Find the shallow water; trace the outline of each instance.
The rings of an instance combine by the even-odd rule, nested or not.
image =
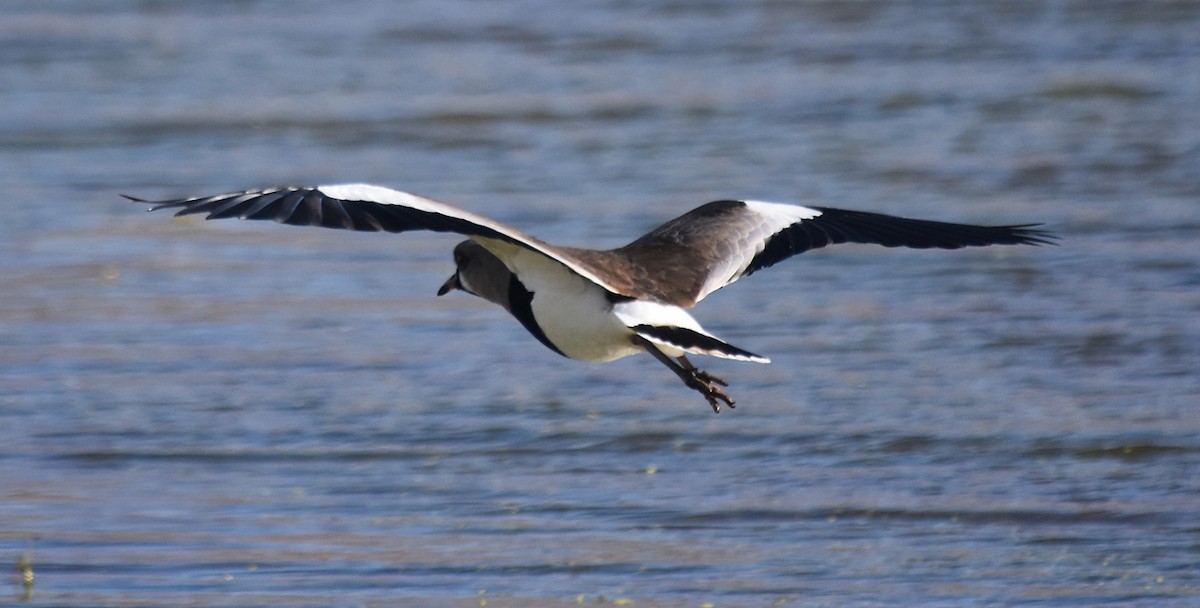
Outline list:
[[[0,559],[35,573],[31,590],[14,574],[2,602],[36,605],[375,606],[737,606],[1188,605],[1200,602],[1200,416],[1200,261],[1200,5],[1183,2],[662,2],[618,4],[431,2],[64,2],[5,2],[0,9],[0,178],[5,186],[0,252]],[[146,215],[116,195],[171,197],[277,184],[371,181],[462,204],[561,243],[611,247],[709,199],[749,197],[980,223],[1044,222],[1065,238],[1059,247],[926,252],[846,246],[809,253],[706,299],[695,315],[718,336],[774,359],[767,367],[706,359],[704,367],[730,379],[739,408],[717,415],[649,357],[598,365],[567,361],[543,348],[500,310],[465,296],[431,297],[452,269],[446,235],[380,235]]]

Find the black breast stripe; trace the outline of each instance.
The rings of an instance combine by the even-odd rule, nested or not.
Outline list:
[[[509,291],[509,309],[514,317],[541,343],[559,355],[566,356],[558,347],[551,342],[537,322],[532,311],[531,305],[534,294],[526,289],[514,273],[510,277]]]

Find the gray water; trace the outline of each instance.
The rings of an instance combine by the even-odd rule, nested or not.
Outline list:
[[[38,606],[1198,606],[1200,597],[1200,2],[874,2],[688,1],[622,2],[6,0],[0,7],[0,567],[0,604]],[[709,199],[748,197],[979,223],[1043,222],[1064,238],[1060,246],[922,252],[846,245],[808,253],[708,298],[695,314],[715,334],[774,359],[769,366],[705,359],[702,366],[729,379],[738,409],[717,414],[648,356],[603,365],[566,361],[541,346],[501,310],[463,295],[432,297],[451,270],[452,236],[368,234],[146,214],[118,194],[173,198],[283,183],[377,182],[463,205],[564,245],[614,246]]]

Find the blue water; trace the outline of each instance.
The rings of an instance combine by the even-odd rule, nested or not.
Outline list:
[[[521,2],[11,1],[0,4],[0,562],[0,605],[73,606],[1180,606],[1200,604],[1200,4],[1188,2]],[[1043,222],[1063,237],[1062,245],[944,252],[844,246],[808,253],[709,297],[694,313],[712,332],[774,361],[767,366],[706,359],[701,366],[729,379],[738,409],[717,414],[648,356],[602,365],[567,361],[542,347],[500,309],[463,295],[432,297],[452,269],[448,235],[380,235],[146,214],[117,195],[173,198],[282,183],[376,182],[460,204],[564,245],[615,246],[709,199],[748,197],[979,223]]]

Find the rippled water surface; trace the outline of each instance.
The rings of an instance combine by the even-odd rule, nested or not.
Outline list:
[[[547,2],[11,1],[0,4],[0,517],[1,603],[40,606],[1007,606],[1198,606],[1200,602],[1200,4],[1189,2]],[[172,197],[278,184],[371,181],[462,204],[563,244],[614,246],[709,199],[748,197],[979,223],[1044,222],[1064,238],[1060,246],[929,252],[846,246],[811,252],[708,298],[695,314],[714,333],[774,360],[769,366],[706,359],[703,366],[728,379],[739,408],[717,415],[648,356],[602,365],[568,361],[543,348],[501,310],[466,296],[432,297],[452,268],[448,235],[382,235],[148,215],[117,196]]]

